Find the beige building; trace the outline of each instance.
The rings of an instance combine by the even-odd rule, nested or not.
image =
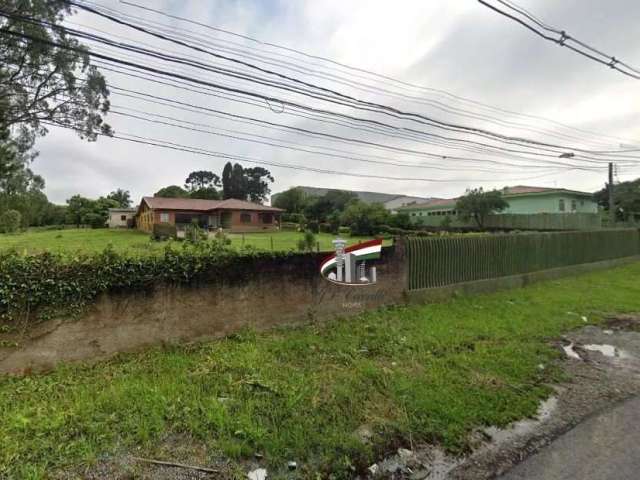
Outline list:
[[[109,228],[132,228],[135,226],[134,222],[136,212],[136,208],[109,208],[108,211],[108,215],[107,224]]]

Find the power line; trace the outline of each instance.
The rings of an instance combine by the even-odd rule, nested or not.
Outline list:
[[[622,138],[582,129],[559,122],[555,120],[536,115],[526,114],[494,106],[463,97],[443,90],[410,83],[365,69],[356,67],[317,55],[310,54],[306,52],[278,44],[263,41],[247,35],[243,35],[186,18],[124,0],[120,0],[120,3],[169,18],[201,27],[213,31],[244,39],[252,42],[259,46],[267,46],[278,50],[295,54],[312,61],[320,61],[333,65],[335,70],[345,74],[344,70],[339,70],[335,67],[344,68],[353,76],[357,78],[366,79],[370,76],[375,78],[377,84],[392,85],[396,88],[400,88],[404,90],[417,90],[442,95],[451,100],[466,103],[500,113],[547,122],[583,134],[627,142],[631,141]],[[86,4],[138,20],[158,25],[162,24],[114,10],[103,6],[98,6],[86,0],[78,0]],[[183,28],[164,26],[180,32],[184,36],[184,32],[195,33]],[[276,52],[269,51],[269,53],[287,58],[299,58]],[[231,44],[243,46],[243,44],[226,40],[220,40]],[[315,65],[319,64],[307,61],[308,64]],[[205,37],[210,39],[215,37]],[[521,10],[525,11],[521,6]]]
[[[524,153],[534,155],[550,157],[556,157],[562,152],[552,149],[567,150],[574,150],[580,152],[590,152],[589,150],[572,147],[564,147],[527,140],[525,142],[533,144],[539,149],[551,153],[543,153],[536,151],[528,151],[509,149],[471,140],[459,139],[421,131],[412,128],[395,126],[378,120],[354,116],[329,110],[312,107],[262,93],[193,78],[182,74],[169,72],[137,63],[101,54],[94,51],[88,51],[90,56],[154,73],[175,78],[226,91],[281,104],[315,113],[325,114],[339,117],[343,119],[380,126],[400,131],[456,142],[469,143],[489,148],[499,149],[513,153]],[[63,49],[80,51],[78,48],[35,37],[31,35],[0,28],[0,32],[10,35],[55,46]],[[170,58],[174,62],[194,66],[208,70],[207,66],[192,65],[188,62],[175,58]],[[513,144],[528,148],[534,148],[534,146],[517,144],[517,139],[501,141],[504,143]],[[166,59],[165,55],[157,54],[153,56]],[[430,123],[418,121],[427,125],[434,126]],[[451,128],[439,126],[447,131]],[[591,159],[596,162],[603,162],[598,159]],[[453,131],[461,133],[458,129]],[[333,103],[345,104],[333,101]]]
[[[481,128],[466,126],[443,121],[414,112],[409,112],[387,105],[363,100],[347,94],[268,69],[240,59],[219,54],[183,41],[171,38],[165,35],[101,12],[91,7],[71,1],[65,0],[69,4],[95,14],[111,21],[169,42],[224,60],[238,64],[265,74],[275,76],[302,86],[302,88],[293,89],[279,82],[263,82],[252,76],[251,81],[290,91],[295,91],[312,98],[329,101],[343,105],[348,104],[353,108],[384,114],[395,118],[399,118],[442,129],[462,132],[508,143],[515,142],[533,145],[539,148],[544,147],[566,150],[582,150],[575,147],[570,147],[532,140],[527,138],[509,136]],[[169,55],[162,55],[165,60],[178,63],[185,63],[180,60]],[[329,100],[325,95],[332,95],[341,101]],[[318,94],[304,89],[310,89],[321,92]],[[235,73],[227,70],[224,74],[231,75]],[[244,79],[250,78],[245,74]],[[133,48],[129,44],[126,48]],[[148,50],[145,54],[151,54]]]
[[[111,135],[97,134],[106,137],[145,145],[158,147],[212,157],[245,162],[249,163],[325,174],[363,178],[403,181],[429,182],[434,183],[476,182],[480,181],[487,182],[502,182],[502,179],[441,179],[410,177],[396,177],[379,175],[356,173],[319,168],[264,160],[246,156],[229,154],[222,152],[212,151],[200,148],[132,134],[126,133]],[[74,130],[74,126],[56,122],[43,121],[44,124]],[[518,181],[539,178],[553,174],[554,172],[526,178],[514,179],[510,181]]]
[[[478,0],[478,2],[496,12],[520,24],[542,38],[567,48],[583,56],[614,69],[623,74],[638,80],[640,80],[640,70],[632,67],[618,59],[614,56],[606,54],[582,41],[577,40],[563,30],[559,30],[548,26],[531,15],[513,2],[498,1],[512,11],[525,17],[528,20],[524,20],[493,5],[484,0]],[[526,21],[531,20],[539,26],[548,31],[560,36],[547,35]]]
[[[479,112],[457,108],[449,104],[445,104],[437,100],[427,99],[419,96],[400,93],[376,86],[355,81],[349,78],[311,69],[301,65],[260,55],[254,51],[250,51],[224,46],[223,42],[240,45],[236,43],[223,40],[218,40],[210,36],[204,42],[198,34],[189,30],[169,28],[155,22],[150,22],[139,17],[128,15],[103,7],[96,6],[121,17],[131,18],[146,26],[150,25],[167,35],[175,35],[178,31],[182,39],[187,38],[198,45],[209,47],[214,46],[219,50],[235,54],[243,58],[250,58],[272,66],[283,68],[313,77],[319,78],[356,89],[364,92],[384,95],[391,98],[409,101],[413,104],[427,105],[446,113],[470,118],[487,122],[504,127],[521,129],[538,134],[576,141],[580,141],[592,144],[602,145],[593,140],[594,135],[583,138],[557,131],[549,131],[527,124],[513,122]],[[95,28],[66,20],[64,23],[110,35],[115,38],[127,38]],[[143,42],[137,42],[142,45],[153,48],[153,46]],[[178,54],[178,52],[167,50],[170,54]],[[195,57],[186,55],[187,58],[195,59]]]

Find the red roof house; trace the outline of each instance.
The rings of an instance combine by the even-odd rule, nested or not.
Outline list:
[[[138,229],[149,232],[153,231],[153,224],[166,224],[175,225],[179,229],[196,222],[203,228],[210,230],[222,228],[231,232],[244,232],[273,231],[279,228],[281,213],[285,210],[237,199],[215,200],[180,198],[152,197],[143,197],[136,214],[136,224]]]

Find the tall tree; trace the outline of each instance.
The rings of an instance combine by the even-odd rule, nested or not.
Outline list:
[[[216,187],[220,187],[220,177],[216,174],[212,172],[204,170],[191,172],[185,181],[185,187],[191,198],[206,199],[219,199],[220,197],[219,193]]]
[[[5,180],[7,174],[14,175],[25,169],[36,154],[32,149],[36,138],[47,133],[47,123],[63,125],[75,130],[81,138],[93,141],[100,134],[112,134],[111,128],[103,122],[103,116],[109,111],[108,90],[104,78],[91,63],[87,48],[65,32],[61,25],[65,17],[72,13],[70,5],[62,0],[2,0],[2,9],[5,16],[0,17],[0,104],[0,111],[0,156],[0,180]]]
[[[248,196],[249,200],[256,203],[263,203],[268,197],[270,192],[269,183],[274,181],[274,178],[269,171],[261,167],[254,167],[252,168],[244,169],[244,174],[248,180],[246,182],[247,188],[246,196]]]
[[[234,164],[231,176],[232,194],[231,198],[235,198],[241,200],[246,200],[247,198],[248,183],[247,178],[245,175],[243,167],[239,163]]]
[[[177,185],[173,185],[162,188],[154,194],[155,197],[178,198],[185,198],[189,197],[189,193],[181,187]]]
[[[225,199],[232,198],[233,188],[232,183],[232,179],[233,165],[231,162],[227,162],[224,167],[222,173],[222,178],[223,198]]]
[[[132,202],[130,192],[126,190],[118,188],[117,190],[111,192],[106,198],[117,202],[118,207],[123,208],[127,208],[131,206]]]
[[[199,190],[204,188],[215,187],[220,187],[220,177],[216,174],[210,171],[201,170],[197,171],[191,172],[188,176],[185,181],[185,189],[189,191]]]
[[[288,213],[303,213],[304,210],[308,202],[308,198],[304,191],[296,186],[278,194],[274,198],[273,206],[284,209]]]
[[[465,195],[459,198],[456,203],[456,209],[461,217],[465,219],[472,219],[480,229],[484,228],[485,223],[487,216],[493,213],[502,211],[510,206],[503,197],[501,191],[495,190],[485,192],[481,187],[476,189],[470,189],[466,191]]]
[[[617,184],[614,185],[614,199],[616,212],[616,216],[618,220],[626,221],[632,219],[640,219],[640,177],[638,179]],[[608,189],[604,188],[594,194],[595,199],[599,205],[609,211],[609,202]]]
[[[66,216],[67,214],[67,224],[75,224],[79,229],[86,215],[92,211],[92,200],[77,194],[71,197],[66,201],[67,205]]]

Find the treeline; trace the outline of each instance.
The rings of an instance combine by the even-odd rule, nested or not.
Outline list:
[[[186,179],[183,187],[176,185],[170,185],[159,190],[153,195],[159,197],[207,199],[217,200],[233,198],[262,204],[268,197],[270,193],[270,184],[275,180],[269,171],[261,167],[245,168],[241,164],[228,162],[224,167],[220,176],[213,172],[205,170],[191,172]]]
[[[329,190],[325,195],[319,196],[307,195],[301,188],[292,188],[281,193],[275,198],[273,206],[287,210],[283,217],[283,221],[293,222],[314,233],[321,231],[329,233],[338,233],[341,227],[348,227],[352,235],[375,235],[388,228],[411,229],[411,221],[407,213],[392,214],[381,203],[364,203],[354,193],[341,190]]]

